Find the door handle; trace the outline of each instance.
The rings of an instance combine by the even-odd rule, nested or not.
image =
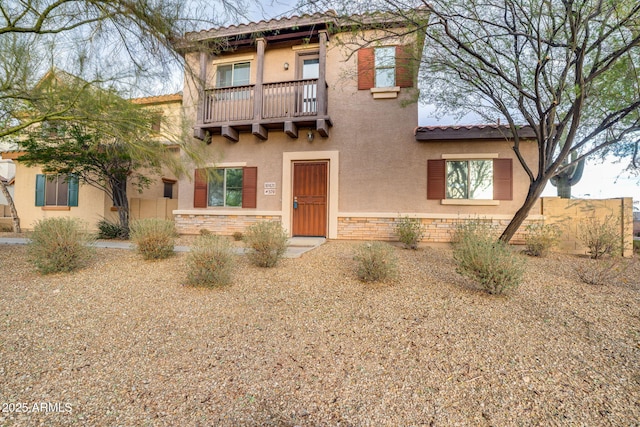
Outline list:
[[[297,197],[294,197],[293,206],[294,209],[297,209],[298,208],[298,204]]]

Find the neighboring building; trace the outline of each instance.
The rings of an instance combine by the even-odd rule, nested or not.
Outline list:
[[[0,160],[0,179],[5,185],[11,198],[14,199],[15,165],[9,160]],[[0,218],[4,218],[11,217],[11,213],[8,201],[2,191],[0,191]],[[0,220],[0,229],[4,227],[11,222],[7,220]]]
[[[72,216],[86,221],[91,229],[95,229],[97,222],[104,218],[117,222],[117,208],[113,207],[113,202],[103,191],[88,185],[78,184],[77,180],[69,180],[62,176],[46,176],[39,167],[28,167],[20,162],[21,150],[0,152],[1,158],[12,160],[15,165],[14,201],[21,223],[21,227],[26,230],[32,229],[35,222],[45,218],[65,216]],[[131,214],[131,218],[150,217],[164,217],[172,220],[172,212],[177,206],[178,193],[177,180],[168,170],[164,176],[149,176],[153,183],[141,193],[130,184],[127,190]],[[174,140],[173,135],[179,135],[182,119],[182,98],[181,94],[133,99],[132,102],[144,105],[158,111],[158,117],[164,116],[165,120],[159,120],[152,131],[157,133],[159,138],[167,144],[172,144]],[[179,150],[176,146],[176,156]]]
[[[187,34],[182,46],[188,69],[200,71],[196,78],[185,72],[184,115],[194,121],[194,143],[205,145],[210,159],[207,169],[195,170],[192,176],[180,179],[178,210],[173,212],[180,233],[197,233],[202,227],[221,234],[230,234],[260,220],[279,220],[293,236],[322,236],[345,239],[393,239],[393,221],[402,214],[420,218],[428,228],[428,240],[447,242],[453,222],[462,218],[489,218],[506,224],[523,202],[530,182],[513,151],[506,126],[418,127],[415,51],[422,52],[422,42],[412,31],[403,31],[399,22],[377,20],[385,28],[356,33],[349,26],[342,30],[334,14],[315,14],[239,25]],[[536,156],[535,143],[524,141],[524,156]],[[384,42],[366,43],[383,35]],[[524,128],[520,136],[527,138],[530,129]]]

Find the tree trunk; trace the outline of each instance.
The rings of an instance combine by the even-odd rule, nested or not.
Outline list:
[[[540,179],[532,182],[529,188],[529,191],[523,204],[514,216],[499,238],[507,244],[513,237],[527,217],[530,211],[540,197],[549,179],[540,178]]]
[[[4,182],[0,180],[0,188],[3,194],[8,201],[12,217],[13,232],[17,233],[21,233],[20,221],[13,199],[6,186]]]
[[[126,179],[122,180],[115,179],[111,179],[111,186],[114,206],[118,209],[118,213],[119,223],[126,235],[122,238],[128,238],[129,230],[129,207],[127,193],[127,183]]]

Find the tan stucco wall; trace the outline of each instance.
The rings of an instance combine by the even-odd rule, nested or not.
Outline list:
[[[569,252],[579,254],[587,254],[587,249],[579,238],[579,231],[589,219],[594,219],[600,223],[614,221],[620,230],[621,242],[624,256],[632,256],[633,252],[633,198],[601,199],[564,199],[556,197],[544,197],[541,203],[545,224],[554,224],[560,227],[562,234],[558,249],[564,252]]]
[[[307,130],[301,128],[297,139],[290,138],[281,131],[270,131],[268,140],[262,141],[249,133],[241,133],[239,141],[234,143],[218,135],[213,137],[210,145],[206,147],[209,166],[258,166],[258,197],[256,210],[212,208],[197,210],[201,212],[243,215],[251,214],[283,216],[285,229],[291,227],[288,222],[291,200],[283,200],[282,196],[290,193],[291,184],[286,172],[291,166],[282,162],[306,157],[300,154],[284,154],[317,152],[317,160],[327,159],[323,152],[336,152],[339,160],[338,182],[330,182],[330,197],[335,196],[337,207],[332,205],[336,218],[328,218],[337,224],[338,217],[348,217],[366,214],[390,217],[400,214],[473,215],[504,219],[514,214],[524,200],[528,186],[528,178],[517,160],[509,143],[505,141],[476,141],[439,143],[429,142],[417,142],[413,132],[418,123],[418,107],[416,102],[416,88],[402,89],[397,99],[374,99],[370,90],[358,90],[355,75],[357,55],[352,55],[351,46],[339,35],[332,35],[327,46],[326,77],[328,85],[328,109],[333,125],[327,138],[323,138],[315,131],[312,143],[307,140]],[[427,159],[440,159],[443,153],[455,154],[472,153],[481,155],[491,153],[500,158],[512,158],[514,170],[513,199],[489,206],[442,205],[439,200],[427,200]],[[296,49],[289,47],[271,50],[266,46],[264,82],[295,79]],[[185,214],[193,211],[193,181],[191,176],[180,180],[178,210]],[[194,83],[186,72],[184,96],[186,117],[196,117]],[[276,182],[276,196],[264,196],[264,182]],[[192,69],[198,70],[199,55],[191,54],[186,57]],[[534,144],[524,145],[523,154],[535,158],[536,153]],[[255,59],[252,63],[252,75],[255,82]],[[290,64],[288,72],[283,70],[284,61]],[[539,206],[535,206],[531,214],[539,214]],[[213,62],[208,65],[210,76],[214,67]],[[205,145],[202,141],[194,140],[194,144]],[[329,169],[336,166],[332,161]],[[398,40],[389,40],[390,45]],[[335,194],[339,184],[339,194]]]
[[[14,200],[21,222],[21,227],[27,230],[31,230],[35,222],[42,219],[56,217],[73,217],[78,218],[86,222],[89,229],[95,230],[97,222],[104,217],[113,221],[117,220],[116,212],[111,210],[112,202],[103,191],[90,186],[81,184],[79,188],[78,207],[70,207],[64,210],[54,210],[50,208],[35,206],[35,189],[36,175],[42,173],[41,168],[37,167],[28,167],[16,160],[15,196]],[[163,192],[163,184],[159,177],[153,177],[154,181],[150,188],[140,193],[130,185],[128,189],[129,198],[148,199],[162,198]],[[168,212],[177,205],[177,200],[169,201]],[[148,217],[148,212],[143,214]]]
[[[42,173],[41,168],[33,167],[27,167],[16,160],[15,204],[21,223],[21,227],[26,230],[32,230],[36,221],[48,218],[61,217],[74,217],[85,221],[88,227],[93,230],[97,222],[103,217],[109,217],[113,214],[108,210],[111,205],[104,193],[92,187],[80,184],[78,196],[78,207],[71,207],[67,210],[49,210],[45,207],[35,206],[36,175]]]

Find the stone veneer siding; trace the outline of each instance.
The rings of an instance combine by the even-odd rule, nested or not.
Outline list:
[[[175,220],[176,228],[179,234],[199,234],[201,229],[206,229],[214,234],[223,235],[233,235],[234,232],[244,232],[247,227],[259,221],[281,221],[281,216],[263,215],[225,215],[203,214],[175,214]]]
[[[344,217],[338,218],[338,238],[342,239],[363,240],[378,240],[397,241],[398,239],[395,229],[395,218]],[[454,218],[430,219],[422,218],[421,221],[425,229],[423,242],[431,242],[438,243],[451,241],[452,235],[458,223],[465,221],[474,221],[479,220],[483,222],[489,222],[499,230],[504,229],[508,224],[510,220],[498,219],[491,219],[487,220],[479,219],[462,219]],[[524,231],[527,225],[533,223],[542,222],[542,220],[526,220],[511,241],[512,244],[524,244]]]

